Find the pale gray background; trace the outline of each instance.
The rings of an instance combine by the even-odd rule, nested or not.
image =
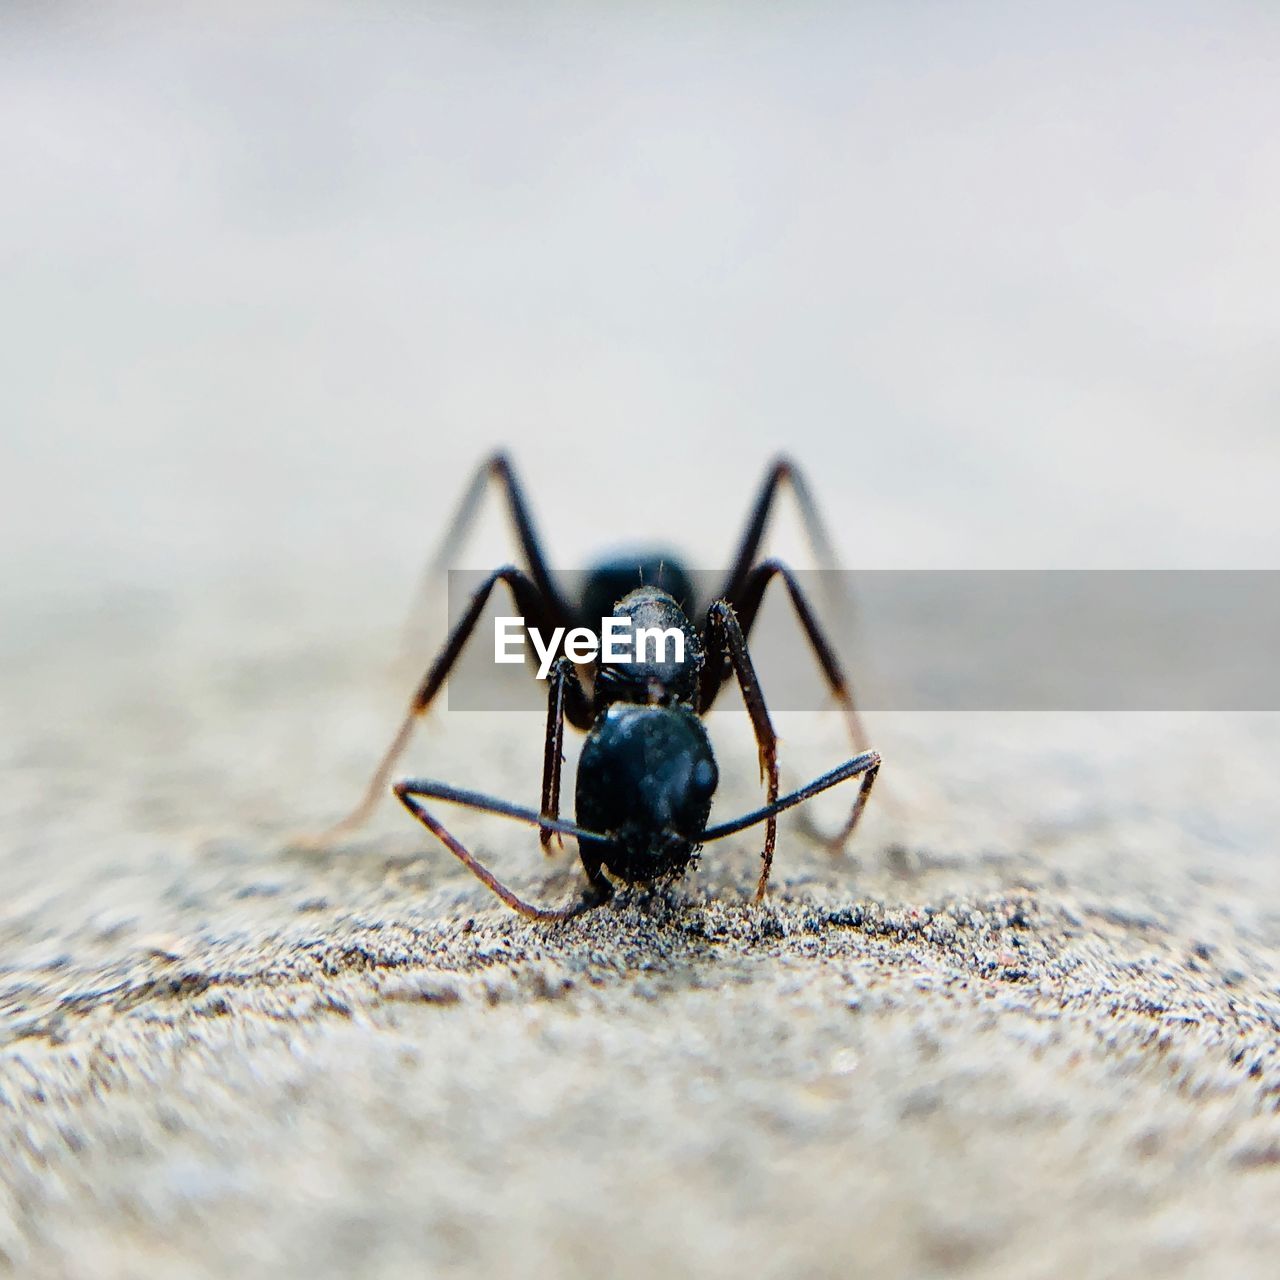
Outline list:
[[[1275,567],[1280,541],[1271,501],[1280,461],[1276,209],[1280,201],[1280,14],[1266,4],[1077,6],[682,6],[110,5],[9,8],[0,41],[3,436],[0,525],[12,568],[47,593],[80,594],[102,583],[172,583],[179,573],[287,571],[314,582],[333,558],[410,570],[441,520],[433,499],[455,494],[459,470],[497,441],[516,447],[556,554],[573,564],[600,542],[662,528],[704,565],[726,554],[726,528],[769,453],[784,445],[815,468],[848,556],[870,567]],[[710,489],[715,519],[684,521]]]
[[[557,561],[576,566],[596,547],[659,532],[704,567],[724,557],[767,456],[785,447],[808,466],[846,563],[866,567],[1276,567],[1280,11],[1268,4],[1008,6],[9,5],[0,21],[0,564],[0,1099],[0,1269],[88,1277],[402,1274],[812,1276],[1272,1274],[1277,1253],[1280,948],[1276,716],[874,717],[887,768],[850,859],[832,864],[792,817],[782,825],[773,899],[751,907],[755,838],[727,841],[665,904],[633,899],[551,937],[514,919],[390,804],[361,839],[325,857],[286,851],[286,838],[352,802],[424,656],[399,647],[419,568],[474,461],[497,443],[514,447]],[[411,767],[528,801],[536,797],[539,725],[449,714],[421,735]],[[526,831],[460,818],[459,831],[539,901],[572,892],[569,859],[545,867]],[[782,723],[787,786],[848,752],[836,717],[795,715]],[[723,778],[717,813],[757,803],[754,750],[732,707],[713,727]],[[491,518],[466,558],[482,568],[510,554]],[[805,547],[785,518],[773,546],[800,563]],[[840,821],[841,797],[813,806],[819,827]]]

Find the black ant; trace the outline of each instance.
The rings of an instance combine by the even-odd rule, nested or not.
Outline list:
[[[528,572],[507,565],[488,575],[419,686],[403,722],[356,809],[320,839],[327,839],[364,821],[387,785],[393,766],[475,630],[494,586],[504,581],[527,624],[545,633],[582,626],[599,635],[605,615],[624,620],[631,630],[677,631],[684,639],[676,661],[646,660],[640,651],[622,662],[600,657],[588,667],[589,694],[570,659],[558,657],[550,673],[541,808],[536,812],[486,796],[428,780],[404,780],[393,788],[403,804],[510,907],[536,920],[563,920],[608,899],[614,890],[602,870],[628,882],[646,884],[680,874],[702,844],[765,821],[766,834],[756,898],[764,894],[773,858],[778,813],[854,776],[862,779],[850,816],[832,845],[841,847],[857,824],[881,763],[878,753],[867,750],[787,797],[778,798],[777,740],[746,644],[769,582],[781,578],[833,695],[844,711],[856,748],[864,741],[848,683],[792,573],[776,559],[755,561],[779,486],[789,481],[819,560],[831,564],[830,544],[805,482],[787,459],[770,467],[722,591],[707,608],[701,632],[691,624],[683,605],[694,597],[690,577],[676,561],[651,555],[608,561],[589,572],[576,608],[563,597],[547,568],[521,487],[505,455],[496,454],[477,470],[436,562],[447,562],[474,516],[490,476],[502,484]],[[544,850],[555,836],[575,836],[589,884],[582,901],[564,909],[541,909],[520,899],[470,854],[420,803],[433,797],[538,825]],[[768,802],[764,807],[730,823],[706,827],[719,774],[702,720],[731,672],[739,683],[756,737]],[[587,733],[578,768],[575,824],[559,818],[564,719]]]

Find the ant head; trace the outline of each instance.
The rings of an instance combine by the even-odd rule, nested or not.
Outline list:
[[[719,775],[708,736],[700,720],[685,706],[645,706],[615,702],[597,720],[584,744],[577,775],[576,807],[578,824],[590,830],[609,833],[610,839],[595,850],[613,875],[632,882],[648,882],[683,869],[702,841]]]

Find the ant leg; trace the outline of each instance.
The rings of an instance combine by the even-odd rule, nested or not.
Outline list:
[[[502,488],[517,541],[529,575],[546,604],[546,614],[554,616],[554,625],[570,625],[570,609],[554,583],[535,529],[524,490],[507,455],[497,451],[482,462],[475,472],[449,524],[444,539],[423,575],[417,597],[419,603],[429,584],[456,560],[464,538],[474,522],[488,484],[492,480]],[[418,603],[414,604],[410,617],[418,612]]]
[[[451,670],[478,623],[489,596],[498,582],[505,582],[510,590],[517,609],[531,624],[543,629],[547,606],[535,584],[517,568],[506,566],[491,573],[474,595],[466,613],[449,636],[443,649],[418,686],[405,717],[375,771],[361,800],[352,811],[332,827],[303,843],[315,846],[323,846],[342,834],[359,826],[367,819],[385,790],[393,767],[410,740],[418,719],[426,712]]]
[[[709,607],[707,622],[707,663],[705,669],[723,670],[726,651],[742,692],[757,740],[761,777],[766,781],[768,803],[773,804],[778,796],[777,739],[747,647],[745,637],[731,605],[724,601],[717,601]],[[770,814],[766,820],[765,846],[762,855],[762,868],[756,891],[757,901],[763,896],[770,873],[775,848],[777,821],[776,814]],[[707,709],[700,707],[700,714]]]
[[[837,564],[829,534],[803,474],[789,458],[779,457],[770,467],[753,506],[732,567],[719,597],[736,603],[756,560],[780,487],[784,481],[789,484],[799,507],[803,525],[819,566],[823,569],[835,569]]]
[[[549,682],[547,723],[545,739],[541,813],[558,819],[563,757],[563,734],[567,703],[569,720],[576,725],[590,722],[590,706],[572,663],[566,656],[556,659]],[[550,854],[553,834],[563,849],[563,836],[544,824],[539,831],[541,845],[545,854]]]
[[[809,603],[790,570],[777,559],[769,559],[760,563],[748,574],[739,599],[732,602],[739,615],[744,635],[749,636],[759,611],[766,588],[776,576],[782,579],[798,618],[830,689],[845,716],[846,724],[855,750],[866,750],[867,735],[858,713],[850,686],[832,646],[826,638]],[[705,709],[711,706],[724,680],[723,664],[708,662],[703,671],[702,701]],[[833,853],[841,852],[857,823],[861,810],[855,801],[855,809],[841,831],[825,841]]]
[[[746,577],[739,596],[729,599],[740,619],[744,634],[749,637],[762,603],[765,590],[774,577],[780,577],[787,589],[790,600],[833,696],[842,710],[854,748],[860,752],[867,748],[867,735],[858,712],[852,690],[833,647],[825,635],[812,608],[790,569],[779,560],[770,558],[755,566]],[[703,673],[703,701],[709,708],[724,681],[724,670],[707,663]]]
[[[395,783],[395,794],[414,817],[436,836],[473,874],[513,910],[532,920],[551,923],[563,922],[602,904],[612,896],[613,887],[603,874],[601,860],[584,852],[581,858],[588,877],[588,889],[578,902],[561,908],[542,908],[523,900],[475,858],[420,802],[422,798],[439,798],[541,824],[546,815],[532,813],[482,796],[428,781],[410,779]],[[555,829],[577,832],[573,824],[555,821]]]

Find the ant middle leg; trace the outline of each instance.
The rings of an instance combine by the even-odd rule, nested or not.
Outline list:
[[[450,634],[442,650],[417,687],[404,718],[371,778],[361,799],[352,811],[330,828],[303,843],[321,847],[366,821],[387,788],[392,770],[411,739],[417,723],[430,707],[478,624],[490,594],[499,582],[504,582],[511,592],[517,609],[533,627],[544,628],[548,610],[547,605],[535,583],[518,568],[507,566],[492,572],[475,593],[464,615]],[[574,702],[569,707],[571,714],[589,722],[589,718]]]

